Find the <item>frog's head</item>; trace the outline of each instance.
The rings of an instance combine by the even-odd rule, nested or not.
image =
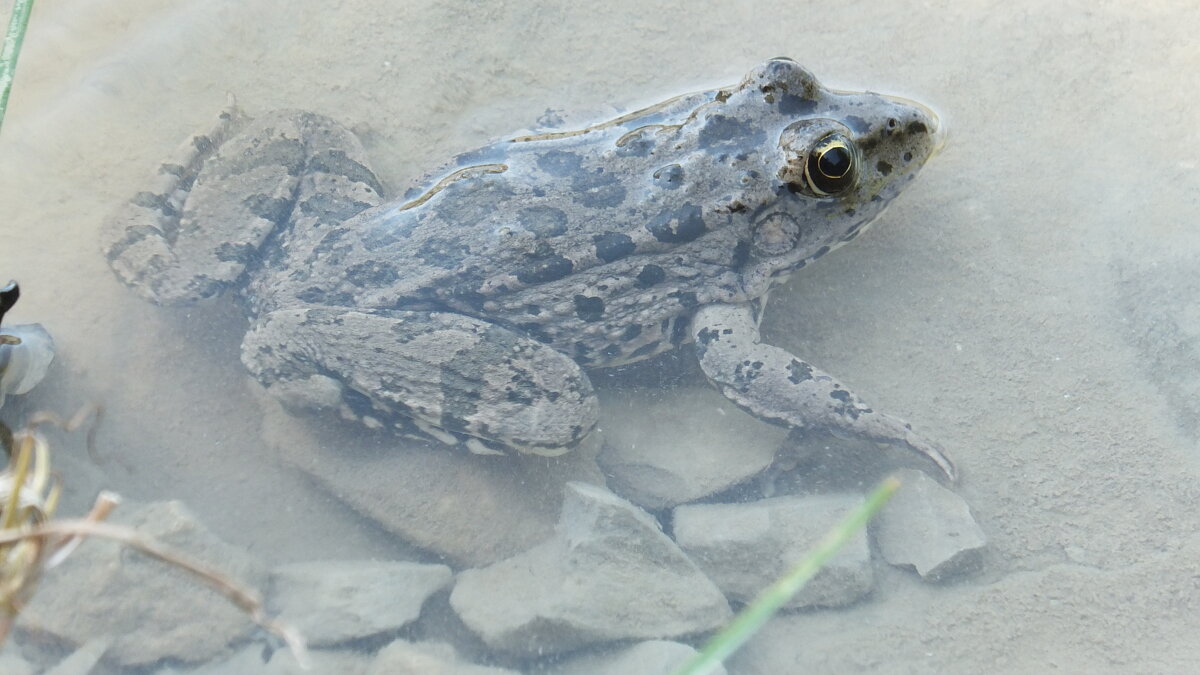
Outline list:
[[[753,71],[739,87],[738,94],[758,97],[778,111],[777,144],[767,155],[775,199],[754,215],[747,285],[764,289],[822,255],[854,239],[878,217],[895,196],[911,182],[928,159],[938,151],[943,140],[936,114],[914,101],[868,93],[834,91],[821,86],[811,73],[789,59],[772,59]]]

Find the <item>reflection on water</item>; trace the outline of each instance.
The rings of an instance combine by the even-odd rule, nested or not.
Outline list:
[[[240,341],[250,326],[233,296],[166,308],[143,302],[113,279],[100,248],[101,223],[187,135],[212,120],[230,91],[253,117],[281,107],[325,114],[357,134],[388,195],[465,149],[562,115],[574,122],[624,114],[671,94],[734,82],[764,57],[788,53],[837,88],[896,91],[934,105],[953,131],[950,142],[869,233],[798,274],[773,294],[762,327],[764,340],[837,375],[854,391],[939,441],[963,473],[955,487],[989,544],[952,583],[889,564],[877,531],[829,571],[819,607],[784,613],[728,664],[729,672],[974,670],[1171,671],[1197,661],[1194,634],[1195,431],[1190,260],[1199,140],[1191,125],[1198,54],[1183,37],[1198,17],[1191,6],[1120,7],[906,3],[887,8],[763,5],[753,14],[717,6],[667,20],[640,6],[572,7],[363,3],[338,9],[321,3],[74,2],[37,8],[0,147],[5,276],[20,280],[23,296],[4,324],[42,323],[55,338],[59,354],[39,388],[5,402],[4,420],[99,400],[110,412],[98,437],[99,465],[72,435],[55,439],[69,513],[80,513],[102,487],[136,502],[181,501],[182,506],[122,505],[130,520],[205,552],[263,587],[301,589],[270,600],[309,632],[326,672],[401,672],[402,663],[480,663],[527,672],[650,672],[654,658],[669,663],[687,647],[638,641],[671,637],[692,645],[728,617],[729,582],[708,565],[725,558],[752,587],[824,527],[814,494],[859,494],[892,467],[929,468],[895,450],[816,433],[783,435],[709,389],[695,359],[683,351],[594,376],[603,438],[558,459],[454,452],[379,429],[371,402],[331,398],[338,369],[365,391],[378,391],[387,360],[368,350],[370,326],[284,322],[258,346],[297,347],[270,364],[274,374],[309,363],[282,398],[328,409],[291,414],[247,375]],[[182,592],[122,555],[118,577],[86,579],[99,599],[75,612],[59,609],[72,584],[49,577],[28,625],[54,630],[67,644],[22,632],[3,654],[50,665],[104,628],[60,625],[65,614],[131,622],[108,648],[105,668],[146,673],[161,655],[189,663],[231,658],[223,672],[261,670],[264,640],[237,614],[171,612],[168,598]],[[615,290],[522,303],[588,320]],[[399,340],[420,357],[451,348],[458,325],[442,334],[409,329]],[[582,390],[568,368],[556,380],[500,387],[509,393]],[[485,259],[540,254],[523,229]],[[479,402],[455,398],[431,414],[470,424]],[[502,377],[444,366],[425,377]],[[518,404],[501,421],[544,427]],[[631,283],[628,274],[589,280],[588,289]],[[266,189],[244,208],[261,215],[273,204]],[[582,192],[602,196],[622,174],[611,184],[595,175]],[[735,517],[703,506],[744,505]],[[939,486],[920,490],[934,504]]]

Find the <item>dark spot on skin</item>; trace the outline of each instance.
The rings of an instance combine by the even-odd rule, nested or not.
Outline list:
[[[841,402],[846,403],[850,401],[850,395],[848,391],[839,389],[836,389],[830,392],[830,397]]]
[[[907,162],[911,161],[913,156],[911,152],[907,152],[903,154],[903,159],[906,163]]]
[[[615,261],[628,255],[636,249],[635,244],[629,236],[623,233],[607,232],[593,236],[596,257],[607,263]]]
[[[587,365],[593,363],[594,359],[591,355],[592,349],[582,342],[576,342],[573,347],[573,360],[574,360],[581,365]]]
[[[552,336],[545,332],[545,328],[544,324],[537,322],[530,322],[528,323],[521,323],[516,325],[517,328],[529,337],[542,343],[549,343],[553,341]]]
[[[747,262],[750,256],[751,246],[748,241],[741,240],[736,245],[734,249],[731,261],[731,267],[736,270],[741,269]]]
[[[700,207],[686,202],[676,210],[667,212],[661,214],[646,227],[657,240],[667,243],[686,243],[694,240],[703,234],[706,230]]]
[[[245,265],[251,262],[256,257],[257,249],[254,245],[247,243],[237,244],[227,242],[220,245],[215,253],[218,260],[225,262],[233,262]]]
[[[870,125],[864,118],[854,115],[847,115],[844,119],[849,128],[856,133],[863,134],[870,130]]]
[[[136,205],[145,208],[157,211],[168,217],[173,217],[178,215],[166,196],[144,191],[135,195],[131,202]]]
[[[795,384],[812,379],[813,368],[806,363],[793,358],[787,367],[789,381]]]
[[[256,194],[243,199],[243,205],[249,212],[258,217],[273,223],[285,223],[290,214],[292,206],[292,201],[261,194]]]
[[[620,337],[621,341],[630,341],[636,338],[641,334],[642,328],[640,325],[634,324],[626,328],[622,333]]]
[[[871,152],[878,146],[879,140],[875,137],[870,137],[860,143],[860,149],[865,155]]]
[[[572,273],[574,264],[568,259],[561,256],[556,256],[538,260],[523,267],[516,272],[516,276],[519,281],[526,284],[544,283],[561,279]]]
[[[643,267],[639,272],[636,277],[639,285],[644,288],[654,285],[661,282],[665,279],[665,271],[660,266],[651,264]]]
[[[709,345],[712,342],[720,339],[718,332],[708,328],[705,328],[697,333],[697,344],[705,346]]]
[[[417,252],[417,257],[425,264],[443,269],[455,269],[464,256],[469,252],[469,248],[457,239],[437,237],[432,237],[421,244]]]
[[[750,133],[751,129],[746,123],[738,119],[721,115],[710,115],[706,120],[698,135],[698,144],[700,148],[709,148],[720,143],[737,139]]]
[[[819,258],[829,252],[830,248],[829,246],[823,246],[817,250],[815,254],[810,258],[813,260]]]
[[[304,215],[313,217],[323,223],[339,224],[360,212],[371,206],[369,203],[351,200],[339,199],[327,194],[317,194],[297,205],[298,210]]]
[[[885,161],[881,160],[877,162],[876,169],[884,176],[889,175],[892,170],[892,165]]]
[[[540,397],[537,386],[533,381],[526,377],[519,375],[514,375],[511,379],[511,383],[504,387],[505,397],[507,401],[524,405],[531,405]]]
[[[541,310],[540,306],[533,304],[527,304],[525,310],[526,313],[535,316],[540,314],[542,310]]]
[[[204,165],[209,175],[224,177],[246,173],[255,169],[266,167],[274,172],[282,167],[289,176],[298,176],[303,173],[306,165],[306,151],[303,144],[295,139],[274,137],[256,146],[253,152],[218,157]]]
[[[817,101],[814,99],[805,98],[790,93],[786,93],[779,97],[779,109],[781,114],[790,116],[793,115],[804,115],[809,114],[815,111],[817,106]]]
[[[541,170],[553,176],[564,177],[576,174],[580,169],[582,158],[576,154],[560,150],[553,150],[543,153],[537,160],[538,166]]]
[[[454,306],[466,305],[476,310],[480,310],[488,298],[476,290],[469,280],[463,279],[450,286],[437,291],[438,296],[447,304]]]
[[[533,233],[537,238],[555,237],[566,232],[566,215],[562,210],[551,207],[531,207],[517,211],[517,223],[527,232]]]
[[[331,293],[324,289],[317,287],[310,287],[298,293],[296,297],[304,302],[316,305],[343,306],[351,306],[353,302],[353,296],[346,292]]]
[[[762,362],[756,362],[744,361],[735,367],[733,375],[733,380],[743,386],[739,387],[741,391],[748,391],[753,382],[761,375]]]
[[[691,309],[696,307],[699,303],[696,293],[689,291],[676,291],[669,294],[668,295],[678,300],[681,306],[686,309]]]
[[[906,131],[911,134],[928,134],[928,127],[921,121],[913,121],[906,126]]]
[[[574,199],[585,207],[598,209],[617,207],[625,201],[626,191],[614,175],[604,173],[600,168],[591,173],[577,174],[571,184]]]
[[[576,310],[576,315],[582,320],[586,322],[593,322],[598,321],[604,317],[605,305],[601,298],[581,295],[575,295],[573,298]]]
[[[389,262],[373,261],[349,266],[345,272],[345,277],[348,282],[359,287],[383,287],[395,282],[399,276],[397,268]]]
[[[690,316],[684,315],[672,319],[671,331],[669,340],[672,344],[677,346],[682,344],[686,341],[689,332],[688,328],[690,321]]]

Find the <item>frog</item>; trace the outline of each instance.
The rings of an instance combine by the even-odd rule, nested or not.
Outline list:
[[[705,377],[734,404],[765,421],[802,433],[822,431],[913,451],[934,474],[954,482],[957,469],[940,446],[899,417],[871,407],[833,376],[760,337],[760,320],[769,294],[799,271],[865,232],[940,148],[944,137],[937,114],[922,104],[896,96],[830,89],[794,60],[778,57],[761,63],[734,85],[683,94],[587,127],[520,133],[461,154],[389,200],[354,132],[330,118],[305,111],[277,111],[251,119],[231,100],[212,128],[191,137],[158,169],[153,184],[116,211],[106,224],[104,253],[117,278],[150,301],[165,305],[195,302],[227,292],[237,295],[249,322],[239,356],[250,374],[291,410],[327,410],[370,427],[428,439],[474,452],[560,455],[592,438],[600,415],[589,372],[634,363],[679,348],[692,349]]]

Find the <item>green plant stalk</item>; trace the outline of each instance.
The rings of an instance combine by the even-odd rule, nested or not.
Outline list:
[[[704,675],[709,673],[740,647],[787,602],[857,533],[865,527],[867,523],[893,495],[900,485],[900,480],[889,476],[869,496],[866,501],[849,514],[827,534],[813,551],[781,577],[765,589],[733,619],[731,623],[708,642],[699,653],[685,664],[675,675]]]
[[[27,28],[34,0],[14,0],[13,8],[2,49],[0,49],[0,126],[3,123],[19,54]]]

